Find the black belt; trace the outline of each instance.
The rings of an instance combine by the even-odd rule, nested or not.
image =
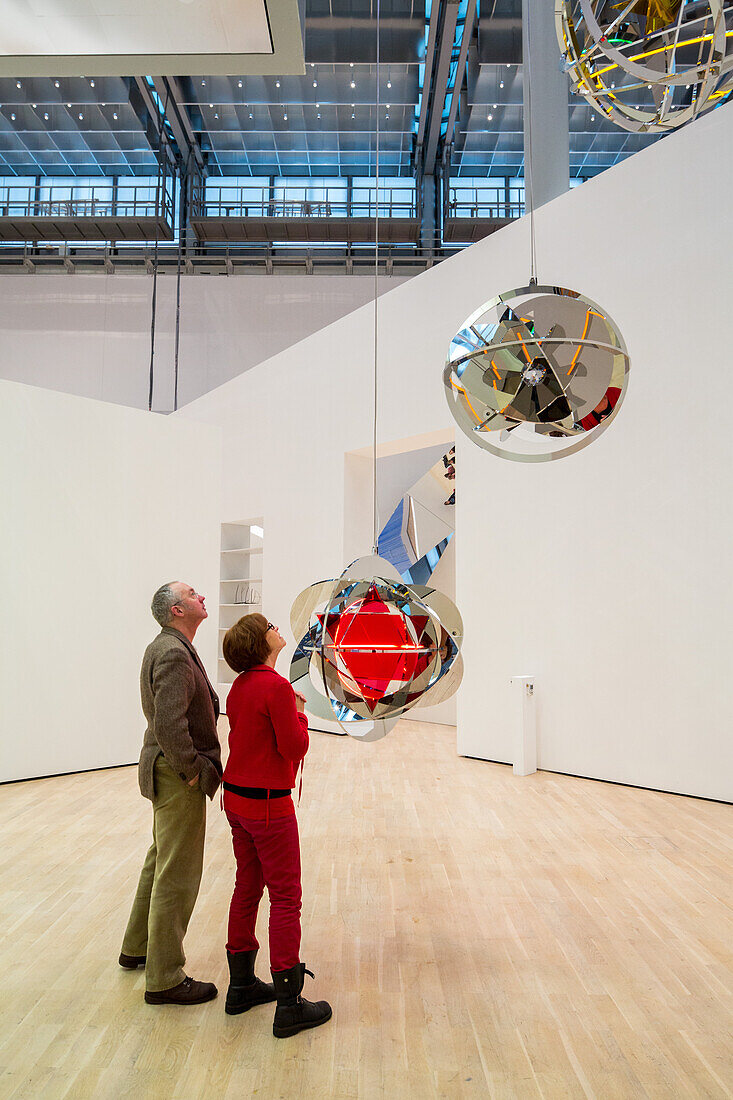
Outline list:
[[[225,781],[222,785],[225,790],[244,797],[255,799],[279,798],[291,795],[291,789],[271,789],[256,787],[243,787],[234,785]]]

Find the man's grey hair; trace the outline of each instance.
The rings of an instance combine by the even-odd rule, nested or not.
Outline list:
[[[179,596],[173,591],[172,586],[175,582],[168,582],[159,588],[155,593],[151,602],[151,609],[153,616],[161,627],[167,626],[172,620],[171,610],[173,606],[179,602]]]

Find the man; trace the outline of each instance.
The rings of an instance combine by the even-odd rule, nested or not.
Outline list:
[[[212,983],[196,981],[185,975],[183,941],[199,889],[202,870],[206,819],[205,796],[213,797],[221,781],[222,769],[216,725],[220,704],[192,642],[199,625],[207,616],[204,597],[182,582],[170,582],[155,592],[150,609],[162,630],[145,651],[140,676],[142,707],[148,723],[139,763],[138,777],[142,795],[153,802],[153,842],[145,860],[118,962],[127,970],[146,965],[146,1003],[194,1005],[215,998],[218,988]]]

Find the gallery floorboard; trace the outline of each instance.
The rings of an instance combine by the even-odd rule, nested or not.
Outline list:
[[[272,1038],[270,1005],[233,1018],[224,1015],[225,927],[233,864],[226,821],[217,801],[211,806],[203,887],[187,939],[188,973],[219,983],[219,999],[195,1008],[145,1006],[143,972],[124,972],[115,962],[136,880],[149,839],[150,808],[138,795],[133,767],[0,787],[2,904],[0,934],[0,1097],[16,1100],[122,1100],[365,1098],[497,1097],[620,1100],[733,1096],[733,939],[731,883],[733,816],[730,806],[543,773],[517,779],[508,767],[457,758],[452,728],[403,722],[381,743],[362,745],[346,738],[313,734],[299,814],[304,866],[304,960],[317,977],[306,981],[306,996],[331,1000],[334,1019],[323,1027],[283,1041]],[[267,971],[266,907],[262,904],[260,972]]]

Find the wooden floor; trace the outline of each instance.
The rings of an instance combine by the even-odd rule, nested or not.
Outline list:
[[[300,821],[304,868],[304,961],[316,974],[305,995],[330,999],[334,1018],[323,1027],[283,1041],[272,1038],[270,1005],[233,1018],[224,1014],[226,916],[233,869],[227,825],[217,803],[210,807],[205,879],[187,940],[188,973],[220,984],[219,999],[193,1009],[144,1005],[144,974],[121,971],[116,960],[136,879],[149,838],[150,808],[139,796],[131,767],[0,787],[2,903],[0,934],[0,1098],[223,1099],[434,1097],[670,1098],[733,1097],[733,943],[731,883],[733,812],[729,806],[542,773],[517,779],[507,767],[455,757],[453,729],[403,722],[382,742],[363,745],[346,738],[315,734],[306,766]],[[266,911],[260,914],[262,974],[267,970]]]

